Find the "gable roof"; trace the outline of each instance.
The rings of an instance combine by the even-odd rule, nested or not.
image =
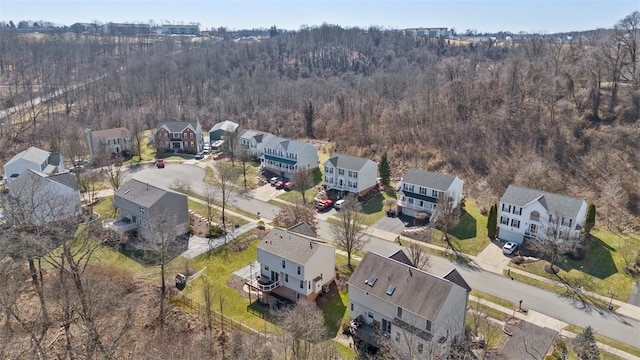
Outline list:
[[[538,201],[550,214],[577,220],[576,217],[585,200],[569,196],[552,193],[540,190],[527,188],[514,185],[509,185],[502,197],[501,202],[522,207],[534,201]]]
[[[467,290],[467,292],[471,292],[473,290],[472,289],[457,270],[454,268],[444,275],[443,278],[452,282]]]
[[[299,153],[304,149],[310,147],[317,151],[317,148],[313,145],[305,142],[283,138],[274,136],[264,140],[264,144],[265,148],[270,148],[275,149],[281,146],[289,153]]]
[[[172,193],[177,195],[186,196],[171,190],[159,188],[140,181],[139,180],[131,179],[124,184],[115,192],[115,196],[125,199],[144,207],[149,208],[152,206],[164,196],[169,193]]]
[[[123,127],[114,128],[101,130],[92,131],[93,136],[100,139],[109,139],[124,138],[132,136],[127,128]]]
[[[456,176],[447,175],[439,173],[418,169],[410,169],[401,180],[402,183],[412,184],[430,188],[441,191],[446,192],[456,178]]]
[[[389,258],[400,262],[410,266],[415,266],[404,251],[401,249],[394,253],[389,256]]]
[[[231,133],[236,131],[239,125],[239,124],[236,123],[231,121],[225,120],[225,121],[217,123],[213,126],[209,132],[212,132],[218,130],[223,130],[223,131]]]
[[[276,136],[270,133],[261,131],[249,129],[247,129],[242,133],[240,137],[243,139],[249,140],[253,138],[257,143],[260,143],[269,139],[273,137],[275,137]]]
[[[420,316],[431,320],[435,319],[445,301],[453,288],[459,286],[451,281],[441,278],[427,272],[372,252],[367,252],[348,281],[349,288],[354,287],[370,294],[386,302],[400,307]],[[391,285],[396,286],[391,296],[386,294]],[[374,286],[369,286],[369,281],[375,276]]]
[[[302,235],[313,237],[317,236],[317,235],[311,227],[305,222],[301,222],[287,229],[287,231],[296,233]]]
[[[73,174],[69,172],[64,172],[66,173],[55,174],[47,177],[48,180],[56,182],[66,186],[74,190],[79,190],[79,186],[76,178]]]
[[[368,162],[373,162],[372,160],[360,157],[357,157],[344,154],[338,154],[334,153],[327,161],[335,167],[349,170],[358,171]]]
[[[289,260],[299,264],[306,264],[316,253],[321,246],[328,246],[330,245],[320,243],[316,238],[285,230],[280,228],[274,227],[263,239],[258,246],[258,248],[275,255]]]
[[[17,154],[5,164],[8,165],[21,159],[23,159],[34,163],[41,164],[47,160],[51,154],[50,152],[34,147],[29,147],[29,148]]]
[[[194,130],[198,128],[199,122],[197,121],[167,121],[163,122],[159,122],[158,127],[159,128],[164,126],[171,132],[179,132],[183,131],[187,127],[191,126]]]

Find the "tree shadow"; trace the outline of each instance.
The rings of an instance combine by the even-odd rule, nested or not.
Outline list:
[[[463,240],[477,237],[476,224],[476,219],[467,212],[464,209],[456,226],[450,229],[449,233],[458,239]]]
[[[599,238],[591,235],[590,243],[584,259],[579,261],[570,259],[560,266],[566,271],[573,269],[579,270],[583,272],[599,279],[604,279],[618,272],[616,265],[612,257],[612,252],[617,251]]]
[[[382,211],[383,207],[383,203],[384,197],[380,194],[378,193],[372,200],[368,201],[366,205],[363,206],[361,212],[364,214],[373,214]]]

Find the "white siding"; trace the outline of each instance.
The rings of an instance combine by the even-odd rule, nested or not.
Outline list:
[[[448,190],[448,192],[453,199],[454,201],[454,207],[457,207],[459,205],[462,198],[463,190],[463,182],[460,178],[456,177],[450,186]]]
[[[11,176],[15,174],[20,175],[29,169],[39,172],[43,172],[42,165],[44,164],[38,164],[25,159],[17,159],[13,162],[4,166],[5,175],[7,176],[7,182],[12,182],[15,178]]]

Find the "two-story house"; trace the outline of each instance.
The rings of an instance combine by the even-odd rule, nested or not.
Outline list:
[[[437,276],[416,268],[403,262],[368,251],[348,281],[349,303],[349,318],[358,324],[354,337],[378,348],[383,337],[394,348],[399,358],[422,359],[446,358],[453,343],[464,340],[465,319],[470,289],[458,272],[454,269],[442,277]]]
[[[90,153],[91,159],[95,159],[107,154],[110,156],[115,156],[119,155],[126,156],[132,152],[134,148],[132,135],[127,128],[123,127],[94,131],[88,127],[85,131],[87,138],[88,146]]]
[[[300,301],[312,301],[335,280],[335,248],[319,241],[317,238],[296,232],[292,229],[273,228],[260,243],[257,248],[260,270],[249,279],[252,286],[262,291],[264,296],[271,294],[288,299],[295,302]]]
[[[7,182],[11,182],[27,170],[32,170],[47,175],[51,175],[66,172],[64,165],[64,157],[59,153],[53,153],[34,147],[30,147],[16,155],[4,165],[4,171],[7,178]]]
[[[7,185],[9,195],[14,202],[10,214],[6,214],[14,221],[25,222],[36,225],[43,225],[52,222],[76,218],[82,214],[79,187],[75,176],[69,172],[47,175],[38,171],[28,169]]]
[[[196,154],[203,151],[204,141],[201,125],[199,121],[169,121],[159,123],[156,133],[156,148],[160,151],[169,151],[191,153]]]
[[[244,131],[240,136],[240,144],[242,148],[246,151],[249,156],[256,158],[261,158],[264,153],[264,144],[270,140],[270,139],[276,137],[273,134],[256,130],[249,129]]]
[[[399,197],[398,205],[402,214],[413,217],[422,212],[432,215],[436,212],[438,202],[450,197],[453,202],[453,207],[457,207],[462,199],[463,183],[461,179],[456,176],[452,176],[418,169],[412,169],[407,172],[398,185]]]
[[[291,179],[294,173],[298,171],[312,171],[319,166],[318,150],[314,145],[304,142],[274,136],[268,139],[264,144],[264,153],[262,156],[262,165],[263,169],[279,175],[284,178]]]
[[[510,185],[503,195],[500,201],[497,226],[499,239],[521,244],[526,237],[542,240],[562,240],[579,238],[585,222],[587,209],[587,203],[582,199],[514,185]]]
[[[361,197],[377,186],[377,164],[371,160],[364,158],[341,154],[333,154],[324,164],[324,183],[325,189],[351,193]]]
[[[171,190],[159,188],[132,178],[124,184],[114,193],[114,205],[117,210],[117,215],[116,219],[105,223],[105,227],[110,228],[116,231],[123,232],[135,230],[140,237],[152,240],[157,238],[155,230],[169,222],[175,231],[172,235],[177,236],[187,233],[189,229],[189,220],[187,196]],[[163,227],[162,231],[168,230]]]
[[[231,137],[235,137],[237,135],[238,131],[239,124],[231,121],[226,120],[221,122],[217,123],[210,129],[209,134],[209,142],[212,143],[219,140],[225,140]]]

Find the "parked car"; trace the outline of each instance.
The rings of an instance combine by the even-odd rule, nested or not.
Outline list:
[[[156,161],[156,167],[159,168],[164,168],[165,166],[164,159],[160,158],[157,158]]]
[[[275,188],[279,190],[279,189],[283,189],[284,187],[284,181],[277,181],[274,185]]]
[[[69,168],[69,171],[73,173],[74,172],[83,172],[85,170],[85,166],[83,165],[73,165],[73,166]]]
[[[200,160],[204,158],[204,154],[205,153],[201,152],[199,154],[198,152],[195,156],[195,159],[198,160]]]
[[[337,209],[341,209],[344,204],[347,201],[344,199],[340,199],[335,202],[334,207]]]
[[[284,182],[284,183],[283,187],[285,191],[289,191],[291,190],[293,185],[291,181],[288,181]]]
[[[282,180],[279,177],[275,176],[271,178],[270,179],[269,181],[272,186],[275,186],[276,183]]]
[[[325,200],[322,200],[317,202],[315,206],[316,210],[321,211],[325,211],[331,208],[333,204],[333,201],[329,199]]]
[[[507,242],[502,248],[503,253],[506,255],[510,255],[514,253],[517,250],[518,246],[516,243],[511,242]]]

